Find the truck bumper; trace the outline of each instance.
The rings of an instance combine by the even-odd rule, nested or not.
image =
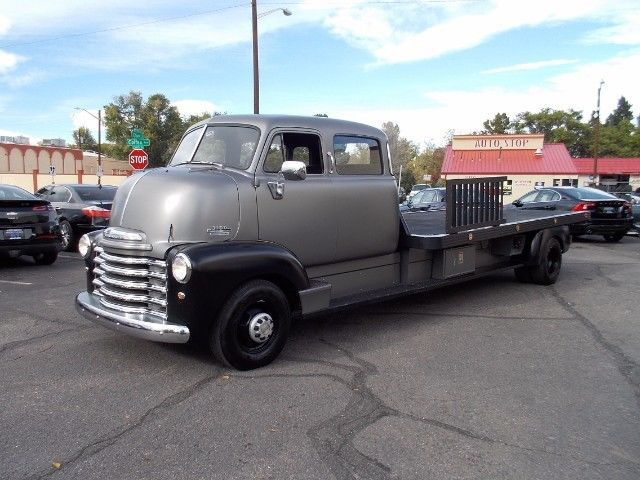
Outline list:
[[[151,315],[114,312],[107,309],[100,304],[99,300],[86,291],[80,293],[76,298],[76,309],[82,316],[91,321],[113,330],[147,340],[166,343],[185,343],[189,340],[190,332],[186,326],[182,325],[167,323]]]

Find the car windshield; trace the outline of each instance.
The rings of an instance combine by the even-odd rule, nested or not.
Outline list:
[[[102,186],[102,189],[98,186],[76,186],[74,188],[77,193],[83,201],[112,201],[115,195],[116,191],[116,187],[106,186]]]
[[[610,199],[618,199],[614,195],[594,188],[584,187],[586,188],[578,188],[567,190],[566,193],[571,196],[580,200],[587,200]]]
[[[34,200],[38,198],[25,190],[21,189],[22,188],[6,185],[0,185],[0,200]]]
[[[246,170],[250,165],[256,149],[260,133],[257,128],[248,126],[207,126],[203,135],[201,128],[189,132],[183,139],[176,151],[169,165],[173,166],[186,163],[209,164],[214,164]]]
[[[428,187],[424,184],[417,184],[412,187],[411,192],[417,192],[423,190]]]

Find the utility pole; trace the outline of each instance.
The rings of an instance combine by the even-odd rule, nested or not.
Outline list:
[[[601,122],[600,121],[600,102],[602,85],[605,83],[602,79],[599,85],[597,97],[597,105],[596,116],[597,120],[595,133],[594,146],[594,155],[593,178],[593,187],[597,186],[598,170],[599,139],[600,133]]]
[[[101,117],[101,110],[99,110],[98,113],[98,172],[96,173],[100,173],[100,175],[98,175],[98,183],[99,187],[101,187],[101,171],[102,167],[101,158],[101,126],[102,122]]]
[[[254,114],[259,114],[259,87],[258,54],[258,41],[257,18],[257,0],[251,0],[252,12],[252,23],[253,45],[253,76],[254,98]]]

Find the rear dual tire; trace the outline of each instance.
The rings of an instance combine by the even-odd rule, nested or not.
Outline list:
[[[539,260],[537,264],[529,266],[525,266],[514,269],[515,276],[520,282],[527,283],[533,283],[543,285],[552,285],[557,281],[562,265],[562,248],[559,241],[555,238],[550,238],[542,248]]]

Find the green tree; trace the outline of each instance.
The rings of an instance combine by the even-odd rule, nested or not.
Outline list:
[[[508,133],[511,127],[511,121],[506,113],[497,113],[494,118],[490,120],[486,120],[483,124],[484,128],[485,129],[483,133],[492,134],[503,134]]]
[[[140,92],[132,91],[128,94],[115,97],[113,102],[105,106],[105,121],[107,128],[106,139],[113,143],[112,152],[118,158],[125,159],[131,149],[126,143],[134,128],[141,129],[145,136],[149,138],[151,143],[147,149],[150,166],[159,166],[164,165],[172,153],[184,130],[184,124],[176,107],[172,106],[168,98],[162,94],[153,94],[145,101]]]
[[[610,114],[605,123],[605,126],[616,126],[625,121],[632,122],[633,118],[632,107],[623,95],[619,100],[616,109]]]
[[[517,115],[513,123],[513,130],[518,133],[544,134],[546,143],[564,143],[572,156],[577,157],[588,156],[590,149],[589,141],[590,137],[590,129],[588,125],[582,122],[582,112],[570,109],[569,111],[557,110],[549,108],[545,108],[536,113],[528,112],[523,112]]]
[[[389,143],[389,147],[393,172],[396,177],[399,175],[400,167],[401,165],[405,165],[411,160],[417,156],[418,152],[418,147],[412,142],[400,135],[400,130],[398,125],[390,121],[382,124],[382,129],[387,136]]]
[[[88,128],[84,127],[80,127],[73,131],[73,136],[76,147],[82,150],[96,150],[98,144]]]

